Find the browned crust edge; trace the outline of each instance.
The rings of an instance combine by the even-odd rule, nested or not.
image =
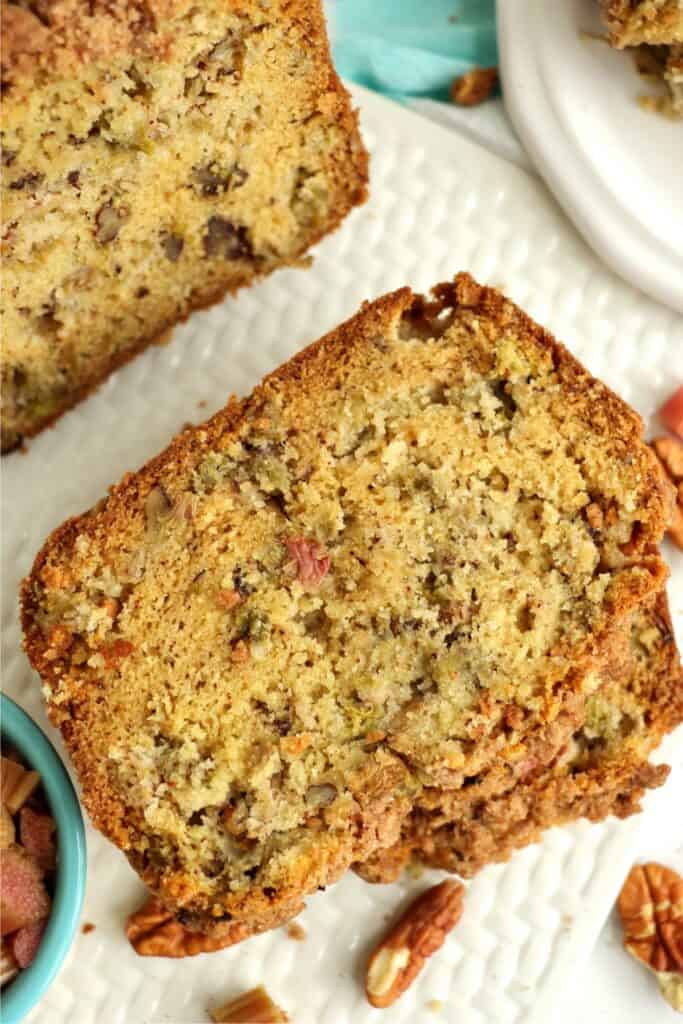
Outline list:
[[[391,320],[404,314],[415,319],[435,316],[449,307],[461,307],[493,320],[498,327],[514,327],[525,340],[544,353],[550,352],[564,386],[586,397],[591,416],[605,430],[618,423],[626,443],[637,448],[651,500],[649,519],[636,548],[640,550],[640,565],[650,573],[649,582],[632,588],[613,615],[620,622],[647,593],[660,589],[667,573],[661,559],[651,551],[651,543],[663,533],[668,493],[657,459],[641,441],[641,420],[619,397],[589,375],[573,356],[557,341],[496,290],[478,285],[468,274],[458,274],[454,281],[436,286],[432,299],[413,294],[407,286],[367,304],[351,319],[312,344],[266,378],[247,399],[234,399],[204,424],[175,437],[166,450],[111,489],[105,504],[67,521],[55,530],[37,555],[32,571],[22,584],[21,606],[24,646],[32,665],[48,683],[59,683],[59,664],[45,658],[46,641],[35,619],[36,593],[40,572],[48,561],[64,560],[81,532],[96,538],[115,532],[117,520],[140,515],[145,496],[170,473],[181,477],[208,452],[233,435],[247,415],[260,407],[274,388],[282,391],[284,399],[326,381],[331,386],[342,378],[357,349],[363,349]],[[84,798],[95,824],[123,849],[127,847],[126,807],[110,792]],[[302,866],[300,887],[283,887],[271,898],[254,891],[235,899],[229,910],[237,917],[248,918],[264,912],[264,899],[272,911],[280,903],[299,899],[312,888],[309,873],[312,865]],[[73,750],[68,721],[60,721],[57,709],[48,708],[53,722],[60,726],[81,779],[88,776],[91,766],[88,750]],[[350,864],[333,857],[326,865],[328,882],[339,876]],[[354,859],[369,856],[373,847],[371,840],[359,842]],[[372,817],[379,808],[369,808],[362,830],[364,836],[372,831]],[[374,850],[396,841],[388,835],[374,839]],[[590,645],[597,657],[607,636],[601,636]],[[158,879],[144,876],[150,886],[159,890]],[[162,897],[170,903],[168,892]]]
[[[568,768],[563,775],[516,784],[511,790],[492,799],[479,799],[464,807],[452,822],[443,822],[443,812],[437,808],[434,828],[427,813],[421,813],[408,820],[402,839],[394,847],[381,851],[368,862],[354,866],[357,873],[370,883],[388,883],[396,880],[411,859],[470,877],[489,864],[506,861],[515,851],[538,840],[546,829],[585,818],[595,822],[610,816],[625,818],[640,812],[642,799],[647,790],[661,786],[670,772],[669,766],[651,764],[627,748],[622,758],[611,758],[572,774]],[[683,672],[674,638],[672,621],[665,590],[657,595],[651,613],[664,639],[652,665],[653,676],[648,701],[647,745],[650,751],[657,747],[665,735],[683,723]]]

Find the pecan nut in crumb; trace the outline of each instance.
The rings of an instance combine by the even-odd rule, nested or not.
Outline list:
[[[618,908],[624,932],[624,948],[654,972],[683,973],[683,878],[670,868],[651,862],[643,865],[635,865],[631,870],[623,886],[618,899]]]
[[[304,941],[306,937],[306,931],[300,923],[296,921],[291,921],[286,927],[286,931],[287,937],[295,941]]]
[[[7,811],[12,815],[17,814],[39,785],[41,778],[39,773],[34,770],[27,770],[11,759],[2,756],[0,776],[1,784],[2,802]]]
[[[407,990],[430,956],[440,948],[449,932],[458,922],[462,914],[464,888],[460,882],[448,880],[423,892],[410,906],[395,926],[375,949],[370,958],[366,974],[366,994],[369,1002],[376,1008],[385,1008],[391,1005]]]
[[[229,1001],[221,1007],[211,1012],[211,1017],[215,1024],[287,1024],[289,1017],[281,1008],[274,1003],[263,986],[258,986]]]
[[[156,897],[150,897],[140,909],[130,915],[126,923],[126,935],[138,955],[179,958],[217,951],[237,943],[249,937],[252,932],[245,922],[235,922],[218,937],[192,931],[184,927]]]
[[[464,106],[474,106],[480,104],[490,97],[498,82],[498,72],[496,67],[483,68],[475,67],[470,71],[454,79],[450,91],[450,98],[453,103]]]

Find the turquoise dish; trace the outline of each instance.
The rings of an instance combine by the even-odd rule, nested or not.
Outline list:
[[[71,946],[78,923],[84,897],[86,877],[86,845],[83,818],[77,797],[68,775],[57,753],[43,732],[20,707],[3,694],[0,698],[0,723],[3,741],[15,746],[27,765],[40,773],[44,791],[56,824],[58,857],[55,890],[51,915],[34,962],[3,989],[0,1012],[1,1024],[18,1024],[42,997],[60,968]]]
[[[330,29],[335,66],[342,76],[399,101],[420,97],[446,101],[453,78],[477,66],[498,65],[494,0],[372,0],[326,0],[325,7]]]

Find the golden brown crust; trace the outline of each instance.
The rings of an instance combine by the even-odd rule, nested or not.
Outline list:
[[[68,700],[50,704],[51,719],[60,727],[81,778],[87,781],[83,797],[96,825],[125,851],[145,880],[172,910],[188,906],[196,927],[205,930],[212,917],[251,919],[297,902],[307,892],[338,877],[348,866],[350,857],[365,859],[376,849],[392,845],[410,805],[396,798],[402,784],[400,763],[395,763],[396,778],[384,778],[368,796],[343,843],[322,832],[299,858],[287,884],[271,893],[256,889],[230,895],[215,909],[195,904],[191,881],[180,872],[161,869],[133,847],[140,824],[120,793],[111,790],[104,767],[93,754],[88,717],[93,714],[92,687],[80,686],[77,671],[44,635],[39,616],[40,593],[56,582],[56,574],[66,573],[79,536],[106,547],[109,538],[118,536],[144,516],[145,499],[158,486],[173,489],[174,482],[183,481],[208,453],[219,449],[275,395],[284,406],[298,408],[304,418],[306,404],[317,401],[322,387],[335,391],[351,368],[377,349],[377,339],[402,314],[419,330],[420,323],[456,307],[472,324],[484,325],[493,338],[510,331],[554,365],[568,401],[579,403],[600,433],[611,437],[618,451],[638,472],[641,497],[648,494],[639,513],[643,526],[630,545],[629,560],[637,561],[638,573],[628,573],[609,613],[615,627],[644,596],[661,585],[665,571],[660,559],[650,551],[652,543],[661,535],[668,510],[668,492],[655,458],[640,440],[640,419],[613,394],[587,374],[562,346],[494,290],[480,287],[467,275],[459,275],[454,282],[437,287],[434,300],[413,295],[407,287],[364,307],[357,316],[312,345],[267,378],[248,399],[234,400],[205,424],[179,435],[162,454],[112,489],[104,504],[63,524],[44,545],[22,590],[22,614],[27,654],[47,685],[68,693]],[[612,634],[606,628],[585,642],[580,673],[575,666],[556,681],[569,692],[599,655]],[[547,719],[557,718],[564,705],[562,692],[549,696]]]
[[[38,71],[59,72],[77,71],[79,66],[88,62],[113,59],[121,55],[143,55],[165,60],[172,40],[163,23],[172,15],[183,13],[192,7],[192,0],[30,0],[23,5],[2,0],[3,37],[2,60],[2,81],[5,88],[30,87]],[[327,36],[318,0],[281,0],[278,4],[282,16],[299,23],[314,45],[320,45]],[[261,5],[253,0],[225,0],[226,8],[238,14],[262,13]]]

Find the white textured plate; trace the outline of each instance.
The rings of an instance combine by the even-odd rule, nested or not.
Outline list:
[[[502,288],[552,330],[593,370],[649,417],[683,373],[683,322],[606,271],[569,225],[541,184],[513,166],[378,97],[356,90],[372,155],[372,200],[318,249],[312,270],[284,271],[234,300],[193,317],[166,346],[152,349],[112,377],[98,393],[29,445],[28,455],[15,453],[3,460],[3,668],[6,690],[45,725],[38,685],[21,651],[16,606],[16,587],[47,532],[67,516],[93,504],[112,481],[159,450],[187,420],[198,421],[223,404],[230,391],[245,392],[264,373],[357,308],[362,300],[405,283],[423,289],[463,268]],[[30,1020],[42,1024],[140,1024],[207,1020],[206,1006],[263,980],[297,1024],[368,1024],[375,1021],[474,1024],[548,1023],[561,984],[594,942],[632,852],[634,824],[591,827],[586,822],[548,834],[543,844],[523,851],[508,864],[483,871],[470,886],[463,920],[403,999],[387,1012],[372,1011],[362,995],[362,970],[367,951],[401,903],[428,880],[372,888],[351,875],[325,893],[312,897],[301,919],[308,935],[302,944],[276,930],[224,952],[180,962],[137,958],[123,936],[123,920],[142,897],[142,887],[120,853],[90,829],[88,886],[83,920],[96,924],[95,932],[79,935],[66,966]],[[679,558],[674,579],[674,606],[683,610],[683,567]],[[426,1004],[442,1000],[440,1011]]]
[[[604,34],[595,0],[500,0],[498,7],[499,46],[506,107],[521,140],[560,203],[599,255],[631,284],[683,314],[683,124],[645,110],[638,105],[638,96],[653,91],[653,86],[640,77],[629,54],[611,49],[603,40],[587,37],[586,33]]]

